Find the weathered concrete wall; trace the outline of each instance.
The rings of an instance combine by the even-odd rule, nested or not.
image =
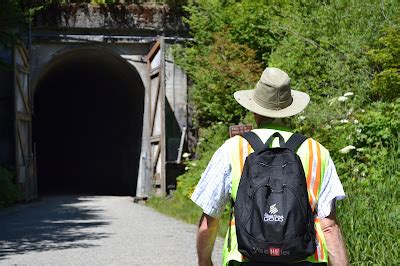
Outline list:
[[[59,42],[57,43],[49,41],[50,42],[34,42],[31,47],[31,80],[32,88],[34,89],[38,81],[45,73],[50,66],[53,60],[57,60],[58,56],[62,55],[63,53],[77,49],[86,48],[90,48],[108,51],[123,58],[135,67],[141,76],[147,88],[147,64],[142,58],[150,48],[150,43],[115,44],[99,43],[63,43]]]
[[[187,35],[188,31],[187,27],[182,23],[182,11],[172,9],[167,5],[145,4],[113,5],[101,5],[79,4],[59,5],[53,4],[40,11],[34,20],[34,27],[36,30],[41,29],[56,30],[63,29],[69,32],[75,32],[83,29],[100,30],[104,33],[112,29],[113,34],[120,33],[136,35],[139,30],[142,34],[153,32],[163,33],[166,35]]]
[[[167,161],[173,161],[177,160],[179,147],[183,130],[187,130],[188,125],[187,124],[188,117],[187,116],[187,78],[186,74],[179,66],[175,64],[174,58],[170,52],[170,46],[167,45],[165,68],[165,72],[166,104],[166,120],[169,122],[166,124],[167,150]]]

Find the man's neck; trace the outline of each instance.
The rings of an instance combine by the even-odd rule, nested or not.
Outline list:
[[[279,119],[275,119],[277,120],[269,121],[265,121],[261,123],[257,124],[257,127],[261,129],[262,128],[274,129],[279,130],[286,131],[290,131],[290,128]]]

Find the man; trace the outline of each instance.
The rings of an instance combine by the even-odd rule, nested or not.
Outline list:
[[[301,159],[307,181],[307,188],[311,207],[315,214],[315,225],[317,237],[317,245],[315,254],[294,265],[349,265],[344,242],[335,216],[335,201],[343,199],[345,195],[334,165],[328,151],[320,144],[309,137],[298,149],[297,153]],[[198,262],[200,266],[212,265],[211,256],[217,232],[220,217],[230,199],[235,199],[243,166],[247,155],[253,151],[249,143],[240,136],[235,136],[226,141],[215,153],[191,197],[194,202],[204,210],[200,219],[197,236],[197,244]],[[287,142],[292,133],[285,126],[285,117],[289,117],[300,113],[309,104],[309,96],[305,93],[291,89],[289,76],[283,71],[277,68],[268,67],[264,71],[254,90],[245,90],[236,92],[234,96],[237,102],[253,113],[259,129],[253,130],[264,143],[275,132],[279,132]],[[232,220],[225,241],[223,255],[223,265],[246,265],[246,260],[237,249],[234,220]],[[280,145],[276,138],[272,144],[273,148]],[[231,244],[227,249],[228,237]]]

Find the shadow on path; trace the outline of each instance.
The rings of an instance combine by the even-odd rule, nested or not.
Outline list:
[[[109,236],[98,229],[109,224],[105,216],[101,214],[104,212],[95,201],[95,197],[73,196],[57,196],[55,197],[47,197],[37,202],[21,205],[8,209],[0,210],[0,260],[6,259],[8,255],[17,254],[21,254],[32,251],[38,251],[59,250],[73,248],[86,248],[96,246],[94,241]]]

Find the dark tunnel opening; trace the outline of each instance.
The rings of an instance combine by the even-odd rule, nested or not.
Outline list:
[[[37,159],[38,189],[39,195],[48,194],[69,194],[74,193],[104,195],[135,195],[140,154],[144,100],[144,87],[140,77],[136,70],[124,60],[108,52],[96,49],[84,49],[62,55],[55,61],[41,79],[36,87],[34,101],[33,137],[36,149]]]

